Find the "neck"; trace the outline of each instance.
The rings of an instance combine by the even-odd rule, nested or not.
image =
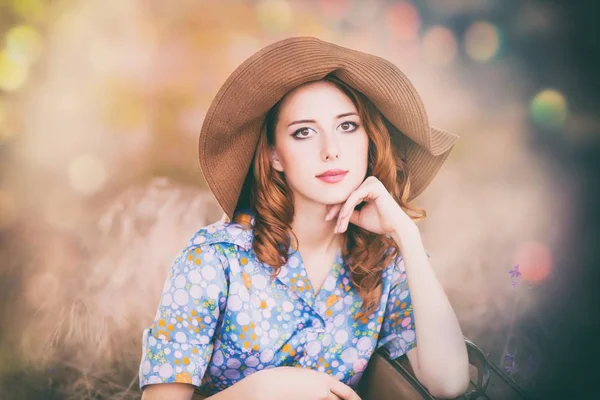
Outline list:
[[[327,212],[326,206],[313,204],[310,205],[304,204],[300,206],[295,206],[295,211],[293,221],[291,225],[292,230],[298,240],[298,248],[300,251],[305,250],[309,252],[328,252],[333,251],[341,245],[342,241],[342,234],[337,234],[333,232],[336,224],[336,219],[329,221],[325,221],[325,217]]]

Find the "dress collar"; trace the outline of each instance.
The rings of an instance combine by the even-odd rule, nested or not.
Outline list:
[[[279,273],[276,278],[281,283],[290,288],[297,296],[305,301],[309,306],[314,307],[316,299],[322,299],[324,304],[331,306],[337,299],[333,299],[327,288],[328,281],[331,279],[336,283],[339,276],[345,274],[345,268],[343,267],[342,248],[337,249],[333,266],[326,266],[331,268],[329,273],[318,293],[316,293],[310,282],[299,251],[293,244],[291,239],[288,251],[288,262],[282,266]],[[247,208],[237,210],[234,214],[232,222],[240,225],[253,231],[256,216],[254,210]],[[262,263],[270,274],[271,267]],[[248,249],[252,247],[252,240],[248,244]]]

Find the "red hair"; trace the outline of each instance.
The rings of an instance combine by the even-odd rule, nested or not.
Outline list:
[[[294,215],[293,194],[287,185],[284,174],[273,169],[269,161],[269,148],[275,144],[275,128],[282,99],[270,109],[267,114],[252,165],[250,185],[251,192],[250,205],[255,212],[255,220],[253,248],[260,261],[273,267],[272,279],[278,274],[280,269],[288,260],[288,250],[291,244],[289,234]],[[390,132],[396,129],[379,111],[369,99],[334,76],[329,75],[321,80],[332,83],[351,99],[358,111],[361,120],[369,139],[367,176],[373,175],[380,180],[403,210],[415,221],[426,218],[426,211],[409,205],[407,199],[410,193],[410,179],[407,165],[400,157],[391,141]],[[378,308],[381,295],[381,281],[382,271],[401,253],[394,240],[388,237],[370,232],[350,223],[343,237],[342,254],[343,260],[348,269],[353,284],[363,301],[359,318],[366,318]]]

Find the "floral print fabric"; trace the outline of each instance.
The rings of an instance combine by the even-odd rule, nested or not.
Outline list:
[[[274,281],[270,280],[270,267],[260,262],[252,249],[254,216],[248,209],[236,214],[232,222],[219,221],[199,230],[173,263],[166,281],[154,321],[143,333],[143,352],[139,370],[139,388],[156,383],[182,382],[196,385],[203,394],[210,396],[232,385],[256,371],[279,366],[292,366],[322,371],[355,388],[373,352],[384,345],[395,359],[417,345],[410,294],[401,255],[383,271],[382,297],[379,308],[368,318],[351,318],[360,311],[361,299],[353,287],[339,250],[334,264],[321,289],[315,294],[303,265],[299,251],[291,250],[292,254]]]

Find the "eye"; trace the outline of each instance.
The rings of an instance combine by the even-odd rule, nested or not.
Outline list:
[[[305,127],[303,127],[293,132],[292,136],[298,139],[303,139],[307,137],[309,137],[310,132],[312,129]]]
[[[357,123],[350,121],[346,121],[341,124],[340,125],[340,126],[344,132],[351,132],[355,131],[358,127],[359,126]]]

